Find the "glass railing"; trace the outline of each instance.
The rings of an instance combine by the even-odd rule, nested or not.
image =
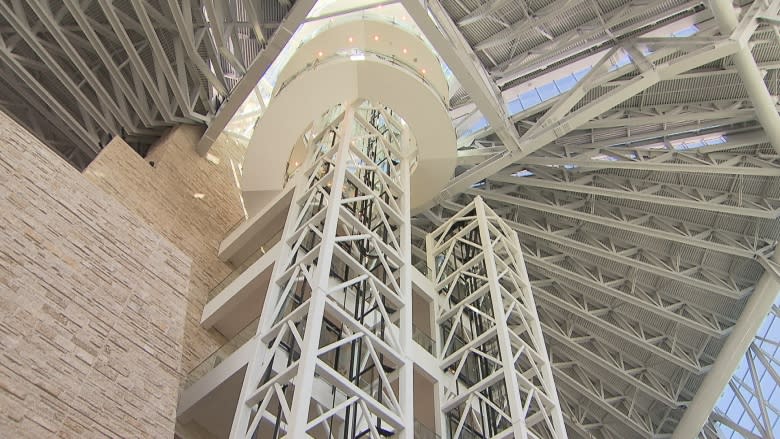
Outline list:
[[[433,339],[427,334],[423,332],[417,327],[413,325],[413,340],[422,347],[428,352],[435,356],[435,343]]]
[[[269,250],[280,241],[282,234],[282,230],[279,231],[263,243],[259,247],[256,251],[248,256],[232,271],[214,287],[209,292],[207,296],[207,301],[211,300],[215,297],[228,285],[243,273],[248,268],[257,261]]]
[[[184,385],[184,389],[190,386],[216,367],[223,361],[251,339],[256,334],[259,317],[248,324],[236,335],[221,346],[208,357],[188,372]]]
[[[447,102],[445,97],[441,96],[435,85],[426,78],[425,74],[417,70],[416,67],[398,58],[380,53],[370,51],[360,50],[360,60],[368,59],[379,60],[401,67],[421,81],[428,87],[435,92],[437,98],[441,101],[443,106],[447,109]],[[275,92],[274,96],[278,96],[290,84],[298,77],[307,72],[315,70],[320,66],[334,60],[338,61],[340,60],[349,59],[350,54],[339,52],[332,55],[326,56],[322,58],[318,58],[307,64],[300,70],[292,75],[283,82]]]

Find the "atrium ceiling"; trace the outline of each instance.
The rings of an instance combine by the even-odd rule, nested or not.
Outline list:
[[[733,7],[729,0],[427,0],[401,0],[401,4],[452,73],[449,106],[460,144],[457,174],[432,208],[416,217],[415,243],[423,242],[424,233],[479,194],[518,231],[546,337],[570,437],[671,437],[710,374],[714,377],[729,334],[743,330],[739,317],[762,320],[770,308],[749,305],[756,293],[776,295],[780,271],[773,255],[780,232],[780,121],[777,98],[780,88],[780,1],[740,2]],[[83,169],[115,134],[123,137],[142,154],[166,128],[180,123],[226,125],[312,9],[314,1],[218,0],[0,0],[0,106],[76,167]],[[694,402],[706,419],[715,402]]]

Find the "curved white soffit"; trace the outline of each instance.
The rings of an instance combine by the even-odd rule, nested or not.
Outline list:
[[[406,121],[417,142],[418,150],[418,164],[411,178],[412,190],[411,205],[413,210],[425,209],[452,177],[456,163],[456,138],[452,123],[441,99],[433,89],[402,67],[377,58],[354,61],[339,57],[327,61],[313,69],[302,73],[283,89],[258,121],[248,147],[243,166],[242,190],[247,199],[257,198],[268,199],[283,188],[286,165],[294,145],[311,122],[321,117],[324,112],[340,103],[364,99],[390,107]]]
[[[340,52],[347,52],[351,49],[357,49],[367,52],[383,54],[407,65],[419,73],[425,72],[425,79],[444,97],[449,96],[447,80],[442,70],[440,61],[419,37],[396,25],[381,21],[368,19],[348,19],[331,28],[323,30],[316,36],[299,47],[287,62],[277,78],[276,90],[288,79],[319,59],[326,59]]]

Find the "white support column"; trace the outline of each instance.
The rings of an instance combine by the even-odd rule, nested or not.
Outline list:
[[[404,425],[408,427],[401,433],[400,437],[412,439],[414,435],[414,359],[410,356],[413,349],[413,312],[412,271],[413,267],[411,263],[412,245],[411,200],[411,180],[412,162],[415,152],[412,146],[413,141],[408,126],[403,126],[401,133],[401,150],[404,154],[400,159],[400,184],[406,190],[401,194],[400,203],[401,212],[406,221],[401,225],[400,242],[402,254],[408,258],[400,268],[400,279],[402,302],[411,305],[402,307],[400,314],[400,338],[403,366],[401,370],[399,381],[399,395]]]
[[[358,101],[336,117],[337,131],[330,131],[331,123],[319,124],[324,127],[320,133],[311,133],[309,156],[299,175],[294,201],[285,228],[281,250],[258,331],[256,352],[249,364],[230,438],[279,437],[366,437],[377,439],[388,435],[410,439],[413,434],[413,364],[410,356],[412,335],[411,290],[411,236],[409,188],[412,154],[404,149],[402,125],[384,109]]]
[[[776,106],[776,99],[772,97],[764,82],[764,76],[752,55],[749,40],[751,35],[743,35],[738,41],[740,48],[733,56],[734,62],[745,87],[755,109],[757,117],[765,131],[770,143],[780,153],[780,118]],[[731,0],[710,0],[709,4],[714,16],[723,35],[731,35],[738,27],[738,17]],[[755,2],[752,7],[759,7],[762,2]]]
[[[308,437],[308,421],[309,405],[313,397],[315,376],[322,325],[325,318],[326,299],[330,289],[329,285],[331,266],[336,238],[346,170],[348,164],[354,117],[354,108],[348,107],[339,128],[340,141],[335,152],[332,181],[327,184],[331,187],[327,199],[322,227],[322,240],[319,246],[319,255],[312,274],[313,282],[306,322],[301,345],[300,360],[294,382],[295,390],[290,409],[292,419],[287,419],[289,436],[293,438]]]
[[[497,327],[496,331],[507,394],[510,395],[508,402],[512,417],[511,421],[514,437],[524,438],[528,436],[525,417],[523,415],[523,402],[520,397],[521,392],[514,366],[514,358],[511,344],[507,318],[504,307],[504,301],[501,295],[501,286],[498,281],[500,275],[497,271],[495,257],[492,247],[493,243],[487,220],[484,201],[478,197],[474,201],[479,232],[484,254],[484,264],[489,285],[490,302]],[[512,398],[511,395],[518,395]]]
[[[704,425],[723,391],[753,340],[766,315],[770,310],[780,290],[780,278],[772,270],[768,270],[761,276],[753,294],[749,299],[741,315],[728,338],[715,362],[700,386],[693,400],[686,410],[671,439],[688,439],[696,437]],[[775,263],[780,262],[780,252],[775,252],[773,259]]]
[[[448,220],[428,237],[428,260],[433,272],[433,281],[439,294],[440,364],[444,374],[441,408],[444,419],[443,436],[452,438],[469,437],[474,434],[484,437],[502,437],[527,438],[532,437],[565,438],[566,432],[543,336],[517,235],[477,196],[472,203]]]

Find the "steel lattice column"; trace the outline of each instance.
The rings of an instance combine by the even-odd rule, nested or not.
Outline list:
[[[358,103],[330,111],[306,136],[310,155],[296,175],[295,199],[284,228],[282,257],[277,261],[258,330],[256,352],[250,360],[231,434],[233,438],[288,437],[412,437],[412,367],[408,354],[411,344],[410,221],[408,192],[411,161],[405,127],[386,109]]]
[[[453,438],[481,437],[548,438],[566,438],[566,433],[545,345],[517,235],[477,196],[473,202],[447,221],[427,237],[428,263],[433,270],[434,281],[439,300],[437,323],[440,330],[440,365],[444,371],[442,400],[443,430]]]

